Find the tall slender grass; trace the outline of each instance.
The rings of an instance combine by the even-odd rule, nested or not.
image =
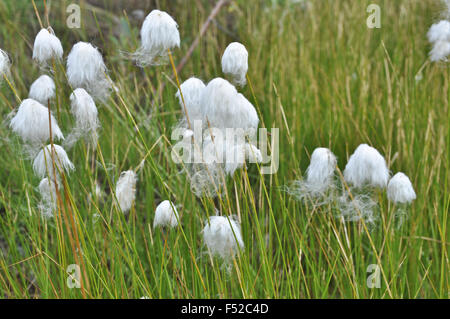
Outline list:
[[[137,48],[140,22],[132,17],[130,8],[82,6],[82,29],[68,29],[65,25],[67,1],[52,1],[48,18],[67,52],[77,41],[91,41],[101,49],[112,78],[119,90],[105,103],[97,105],[101,126],[97,148],[80,140],[68,153],[77,170],[63,178],[62,207],[70,221],[42,219],[39,213],[39,179],[33,175],[32,163],[24,157],[20,139],[3,124],[0,128],[0,244],[0,297],[12,298],[229,298],[449,298],[449,158],[450,154],[449,69],[446,64],[428,64],[423,71],[423,78],[416,82],[415,75],[426,60],[429,49],[425,32],[439,16],[437,1],[377,1],[382,9],[382,29],[367,29],[365,22],[367,1],[239,1],[233,2],[221,11],[179,75],[180,82],[194,75],[206,81],[221,75],[220,57],[229,42],[240,41],[249,51],[249,85],[240,90],[258,109],[262,127],[280,127],[280,167],[275,175],[259,175],[256,165],[244,168],[227,181],[226,193],[219,199],[199,199],[191,192],[187,178],[172,160],[170,133],[182,114],[175,96],[177,89],[170,65],[140,69],[120,57],[120,49],[132,52]],[[342,222],[335,218],[337,206],[332,203],[318,208],[311,204],[297,201],[283,190],[283,185],[304,175],[312,150],[319,146],[330,148],[337,157],[339,169],[343,170],[350,154],[360,143],[369,143],[385,155],[390,170],[406,172],[413,183],[417,196],[402,227],[396,227],[393,207],[384,194],[379,194],[380,218],[372,230],[359,223]],[[5,116],[27,97],[30,85],[40,74],[39,66],[31,66],[33,39],[40,27],[31,2],[1,1],[0,6],[0,47],[9,52],[13,64],[8,81],[0,87],[1,115]],[[207,217],[216,215],[215,208],[223,215],[237,215],[240,219],[245,247],[227,267],[220,258],[209,256],[200,235]],[[181,1],[161,1],[158,8],[171,12],[180,26],[181,48],[172,52],[175,64],[180,61],[212,8],[207,2],[195,1],[199,8]],[[145,164],[138,172],[136,200],[128,215],[124,215],[115,203],[115,184],[122,171],[136,168],[145,157]],[[53,74],[58,92],[51,108],[58,111],[58,122],[65,133],[74,125],[70,110],[70,92],[62,64],[57,63]],[[180,226],[169,230],[152,227],[155,209],[166,198],[178,206]],[[67,266],[82,262],[82,290],[67,286]],[[368,267],[371,263],[380,266],[380,288],[367,287]],[[45,26],[43,2],[35,1]]]

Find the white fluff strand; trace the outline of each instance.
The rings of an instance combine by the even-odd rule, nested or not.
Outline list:
[[[246,83],[246,76],[248,69],[248,52],[243,44],[237,42],[233,42],[228,45],[223,54],[221,62],[222,66],[222,70],[225,74],[229,76],[234,84],[243,87]]]
[[[354,222],[363,221],[369,226],[373,226],[378,217],[377,216],[377,210],[378,206],[376,202],[368,195],[360,194],[354,194],[351,198],[348,193],[346,193],[340,197],[338,202],[339,204],[339,210],[338,217],[339,217],[346,221]]]
[[[39,192],[41,196],[41,200],[39,204],[38,203],[38,208],[41,214],[45,218],[50,218],[54,216],[53,212],[57,209],[57,199],[56,186],[54,181],[44,177],[41,181],[39,185]]]
[[[48,101],[55,97],[55,84],[52,78],[47,75],[42,75],[33,82],[30,88],[29,94],[29,98],[33,99],[45,106],[48,106]]]
[[[166,226],[171,227],[176,227],[178,224],[179,217],[178,212],[174,204],[167,200],[162,201],[157,207],[155,211],[155,215],[153,225],[154,228],[158,227],[162,227]]]
[[[123,213],[127,213],[130,210],[135,199],[136,187],[137,178],[136,174],[133,170],[129,170],[121,173],[119,178],[117,182],[115,191],[118,204]]]
[[[166,63],[167,58],[169,50],[180,46],[180,37],[177,24],[173,18],[170,15],[163,11],[157,10],[152,10],[147,16],[144,21],[140,31],[141,41],[141,45],[131,56],[139,66],[144,67],[148,65],[158,65]]]
[[[231,217],[217,216],[212,216],[206,221],[206,225],[203,230],[203,239],[208,249],[213,255],[217,255],[221,257],[226,261],[230,261],[231,258],[234,257],[239,250],[244,248],[240,226],[238,222]]]

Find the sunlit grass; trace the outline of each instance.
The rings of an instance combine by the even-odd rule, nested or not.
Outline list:
[[[113,80],[119,89],[107,103],[98,105],[102,128],[97,149],[80,141],[68,153],[77,170],[66,176],[59,219],[43,220],[37,208],[39,179],[33,174],[30,160],[24,157],[20,139],[10,132],[6,120],[0,129],[2,155],[0,161],[0,296],[10,298],[139,298],[143,296],[161,298],[448,298],[449,286],[448,232],[450,131],[449,126],[449,70],[447,65],[430,64],[424,68],[422,80],[416,82],[415,76],[427,58],[426,31],[440,15],[435,1],[376,1],[382,9],[382,29],[366,28],[366,6],[375,1],[333,1],[317,0],[308,5],[285,1],[237,1],[222,10],[179,75],[182,81],[193,75],[206,81],[221,75],[220,57],[227,44],[236,40],[245,44],[249,52],[249,78],[255,93],[248,84],[241,92],[262,112],[261,126],[280,128],[280,166],[276,175],[259,175],[256,165],[250,165],[227,181],[227,189],[221,200],[199,199],[192,194],[188,180],[171,158],[171,131],[182,113],[174,94],[177,90],[171,66],[139,68],[121,57],[120,51],[131,52],[137,48],[139,24],[121,10],[92,11],[82,9],[82,29],[68,29],[65,25],[65,8],[69,1],[52,2],[49,20],[63,44],[66,56],[73,44],[80,40],[90,41],[101,49]],[[384,196],[380,194],[380,218],[370,230],[360,223],[343,223],[335,217],[337,206],[333,204],[319,208],[300,203],[283,191],[283,186],[302,175],[309,162],[309,156],[317,146],[329,147],[338,157],[338,166],[342,171],[348,157],[361,142],[371,144],[384,155],[392,172],[404,171],[411,179],[418,195],[403,226],[398,230],[393,217],[394,209]],[[3,1],[0,5],[0,47],[9,53],[13,62],[10,86],[4,82],[0,89],[0,101],[3,118],[19,105],[15,95],[22,99],[27,97],[29,87],[41,72],[31,61],[32,45],[39,26],[31,2]],[[236,215],[240,217],[245,248],[230,265],[209,256],[203,243],[201,231],[208,216],[215,215],[217,210],[223,215]],[[179,22],[182,48],[173,52],[175,64],[181,60],[212,7],[202,2],[203,8],[181,1],[160,1],[160,9],[168,11]],[[129,215],[123,216],[114,201],[115,184],[122,170],[136,169],[145,157],[145,165],[139,170],[136,202]],[[59,124],[66,135],[73,125],[69,97],[71,91],[65,78],[63,65],[54,74],[59,92],[52,109],[60,108]],[[181,226],[169,231],[152,228],[155,207],[165,198],[179,206]],[[67,266],[81,264],[83,289],[70,289],[67,284]],[[371,289],[366,285],[369,264],[378,264],[381,269],[381,287]],[[105,193],[100,197],[95,194],[96,182]],[[43,15],[43,4],[36,0],[38,8]]]

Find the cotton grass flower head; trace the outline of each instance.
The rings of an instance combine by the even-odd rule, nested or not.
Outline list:
[[[328,203],[332,198],[332,194],[328,194],[329,190],[334,190],[335,186],[334,182],[335,172],[337,161],[336,156],[327,148],[319,147],[314,150],[311,156],[310,163],[306,171],[305,178],[301,180],[294,181],[292,186],[287,188],[287,192],[295,197],[299,200],[304,200],[321,198],[322,202],[314,202],[315,206],[319,206]]]
[[[238,222],[231,217],[217,216],[211,216],[207,222],[206,220],[206,225],[203,230],[203,235],[204,241],[208,249],[213,255],[217,255],[228,261],[233,257],[234,257],[239,250],[244,248],[240,226]]]
[[[137,178],[136,174],[133,170],[129,170],[121,173],[119,178],[117,182],[115,191],[117,200],[120,207],[123,213],[127,213],[130,210],[135,199],[136,187]]]
[[[196,120],[203,120],[202,112],[200,105],[202,93],[206,85],[199,78],[192,77],[181,83],[180,87],[184,100],[189,120],[191,124]],[[184,106],[179,89],[176,94],[184,116],[186,116]]]
[[[430,52],[430,60],[433,62],[437,62],[441,61],[446,62],[447,58],[450,54],[450,42],[444,41],[438,41],[433,44],[433,48]]]
[[[68,80],[73,89],[80,88],[84,88],[94,99],[106,100],[110,93],[111,85],[110,80],[107,74],[108,71],[101,54],[92,44],[85,42],[79,42],[74,45],[67,58],[67,74]]]
[[[396,204],[408,204],[412,202],[412,201],[416,199],[416,194],[409,178],[404,173],[400,172],[392,177],[388,183],[387,192],[388,199]]]
[[[380,188],[385,188],[389,179],[389,172],[384,157],[374,148],[366,144],[360,144],[350,158],[344,170],[344,180],[356,188],[361,188],[365,186]]]
[[[10,71],[10,67],[11,63],[9,57],[7,53],[1,49],[0,50],[0,83],[2,82],[3,78],[3,77],[8,75]]]
[[[227,75],[231,77],[232,81],[235,85],[242,86],[246,85],[246,76],[248,69],[248,53],[244,45],[240,43],[236,42],[232,42],[226,48],[222,57],[221,63],[223,72]]]
[[[48,101],[54,98],[55,94],[55,84],[52,78],[47,75],[42,75],[33,82],[30,88],[29,94],[29,98],[33,99],[46,106],[48,105]]]
[[[155,214],[153,226],[155,228],[159,226],[160,227],[168,226],[169,227],[175,227],[178,225],[178,221],[179,217],[177,210],[173,203],[167,200],[162,201],[157,207],[155,211]]]
[[[306,171],[306,181],[308,185],[314,193],[322,193],[331,187],[333,182],[334,174],[336,168],[337,162],[336,156],[327,148],[320,147],[314,150],[311,156],[310,164]]]
[[[17,112],[10,122],[10,126],[13,132],[17,133],[22,138],[25,143],[29,143],[34,145],[43,144],[50,138],[49,119],[49,112],[47,107],[32,99],[24,99],[20,105]],[[50,115],[51,129],[53,139],[65,139],[53,115]]]
[[[73,144],[77,140],[79,136],[84,136],[90,140],[94,145],[97,143],[98,135],[97,131],[99,127],[98,113],[96,105],[94,101],[90,95],[82,88],[76,88],[70,96],[71,106],[71,113],[75,118],[76,125],[68,139],[72,140],[68,144]]]
[[[140,31],[141,41],[141,45],[136,52],[131,55],[138,65],[142,67],[149,65],[157,65],[165,63],[169,50],[180,46],[180,37],[177,23],[170,15],[163,11],[157,10],[152,10],[147,16],[144,21]]]
[[[50,144],[44,147],[43,147],[36,157],[33,162],[33,168],[35,173],[38,177],[43,178],[48,175],[52,181],[55,178],[54,173],[55,172],[57,176],[65,171],[68,172],[74,170],[74,165],[69,159],[67,154],[63,147],[59,145],[53,144],[53,148]]]
[[[253,106],[242,94],[238,93],[235,87],[225,79],[219,78],[215,78],[208,83],[203,92],[201,99],[201,107],[203,115],[208,119],[210,127],[223,128],[241,128],[246,130],[257,128],[259,121],[256,111]]]
[[[441,61],[446,61],[447,57],[450,53],[450,22],[446,20],[441,20],[441,21],[431,26],[427,34],[428,40],[432,45],[432,49],[430,52],[430,60],[434,62]]]
[[[35,39],[33,49],[33,54],[32,58],[42,66],[45,66],[54,59],[58,60],[62,59],[63,53],[63,48],[59,39],[54,35],[54,31],[50,27],[47,29],[44,28],[40,30]]]
[[[41,180],[38,188],[41,196],[41,200],[38,206],[39,211],[44,218],[49,218],[53,217],[53,213],[57,207],[57,196],[55,182],[56,181],[45,178]]]

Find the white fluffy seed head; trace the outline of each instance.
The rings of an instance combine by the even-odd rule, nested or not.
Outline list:
[[[384,157],[374,148],[366,144],[361,144],[351,156],[345,168],[344,173],[345,181],[355,187],[360,188],[365,186],[382,188],[386,187],[389,177],[389,172]]]
[[[92,140],[95,145],[98,137],[97,131],[99,126],[97,106],[91,96],[82,88],[76,88],[70,96],[71,104],[71,112],[75,118],[76,122],[76,130],[81,132]]]
[[[53,144],[54,149],[50,144],[41,149],[41,150],[36,157],[33,162],[33,168],[35,173],[38,177],[43,178],[48,175],[52,181],[54,178],[54,171],[57,176],[65,171],[68,172],[72,171],[74,167],[73,163],[69,160],[68,156],[64,148],[59,145]],[[54,170],[53,167],[53,162],[54,164]]]
[[[39,192],[41,196],[41,200],[38,206],[38,208],[42,216],[46,218],[50,218],[53,217],[53,212],[57,206],[57,197],[55,183],[54,181],[47,178],[41,180],[39,187]]]
[[[306,171],[306,181],[311,188],[318,192],[322,192],[329,188],[333,182],[334,173],[337,164],[337,160],[335,155],[327,148],[316,148],[313,152],[311,157],[310,164]]]
[[[252,130],[257,129],[259,122],[259,118],[256,110],[253,105],[245,96],[238,92],[237,98],[237,102],[238,107],[237,112],[235,115],[235,119],[237,123],[235,127],[242,128],[245,130]]]
[[[446,41],[438,41],[433,44],[432,50],[431,50],[429,54],[431,62],[447,61],[447,57],[450,55],[450,42]]]
[[[132,56],[139,66],[156,65],[164,63],[168,54],[168,50],[180,46],[180,37],[177,23],[170,15],[163,11],[157,10],[152,10],[147,16],[144,21],[140,31],[141,41],[141,45],[139,48]]]
[[[54,98],[55,94],[55,84],[52,78],[47,75],[42,75],[33,82],[30,88],[29,94],[29,98],[33,99],[46,106],[48,105],[48,100]]]
[[[155,211],[155,214],[153,226],[154,228],[159,226],[160,227],[168,226],[169,227],[175,227],[178,225],[178,221],[179,217],[177,210],[174,204],[167,200],[162,201],[157,207]]]
[[[428,39],[430,43],[434,43],[440,41],[450,41],[450,22],[446,20],[441,20],[441,21],[432,25],[429,30],[427,34]]]
[[[209,82],[203,91],[201,99],[201,108],[203,115],[208,119],[210,127],[225,128],[230,126],[235,112],[237,91],[235,87],[225,79],[219,78],[215,78]]]
[[[251,103],[241,94],[237,92],[236,88],[230,83],[228,81],[221,78],[215,78],[209,82],[203,91],[201,99],[201,107],[203,115],[207,118],[211,127],[222,128],[240,128],[247,130],[256,129],[259,123],[259,119],[255,109]]]
[[[7,53],[1,49],[0,50],[0,83],[2,82],[3,78],[3,76],[7,76],[9,74],[10,68],[10,61],[9,57]]]
[[[450,53],[450,22],[446,20],[441,21],[432,25],[428,31],[427,36],[429,41],[432,45],[432,49],[430,52],[430,60],[434,62],[441,61],[446,61],[447,57]]]
[[[53,59],[62,59],[63,53],[63,48],[59,39],[55,36],[53,31],[51,28],[47,29],[43,28],[39,32],[35,38],[33,50],[33,54],[32,58],[36,61],[41,65],[46,65]]]
[[[50,138],[49,121],[49,115],[48,108],[33,99],[25,99],[21,103],[17,112],[11,120],[10,125],[12,131],[20,135],[25,143],[29,143],[33,145],[38,144],[44,144]],[[51,115],[51,121],[52,139],[65,139],[53,115]]]
[[[231,77],[232,81],[235,85],[242,86],[246,85],[246,76],[248,69],[248,53],[244,45],[238,42],[234,42],[229,44],[225,50],[221,61],[222,65],[222,69],[225,74]]]
[[[184,81],[180,86],[181,90],[184,100],[189,119],[192,125],[195,120],[203,120],[202,111],[201,112],[200,102],[201,98],[205,85],[199,78],[192,77]],[[184,116],[185,116],[185,111],[182,99],[179,90],[178,90],[176,94]]]
[[[392,177],[389,182],[387,189],[387,195],[389,200],[395,203],[410,203],[416,199],[416,194],[409,178],[404,173],[400,172]]]
[[[209,250],[213,255],[217,255],[227,260],[235,256],[239,250],[238,246],[242,249],[245,247],[242,239],[241,230],[238,222],[231,217],[217,216],[211,216],[207,222],[206,220],[206,225],[203,230],[203,235],[204,241]]]
[[[118,181],[117,182],[115,191],[117,200],[120,207],[123,213],[127,213],[130,210],[135,199],[136,187],[137,178],[136,174],[133,170],[129,170],[121,173]]]
[[[68,80],[73,89],[78,88],[84,88],[92,96],[97,99],[104,100],[109,96],[111,85],[110,81],[107,75],[108,71],[104,63],[101,53],[92,44],[84,42],[79,42],[74,45],[67,58],[67,74]]]

